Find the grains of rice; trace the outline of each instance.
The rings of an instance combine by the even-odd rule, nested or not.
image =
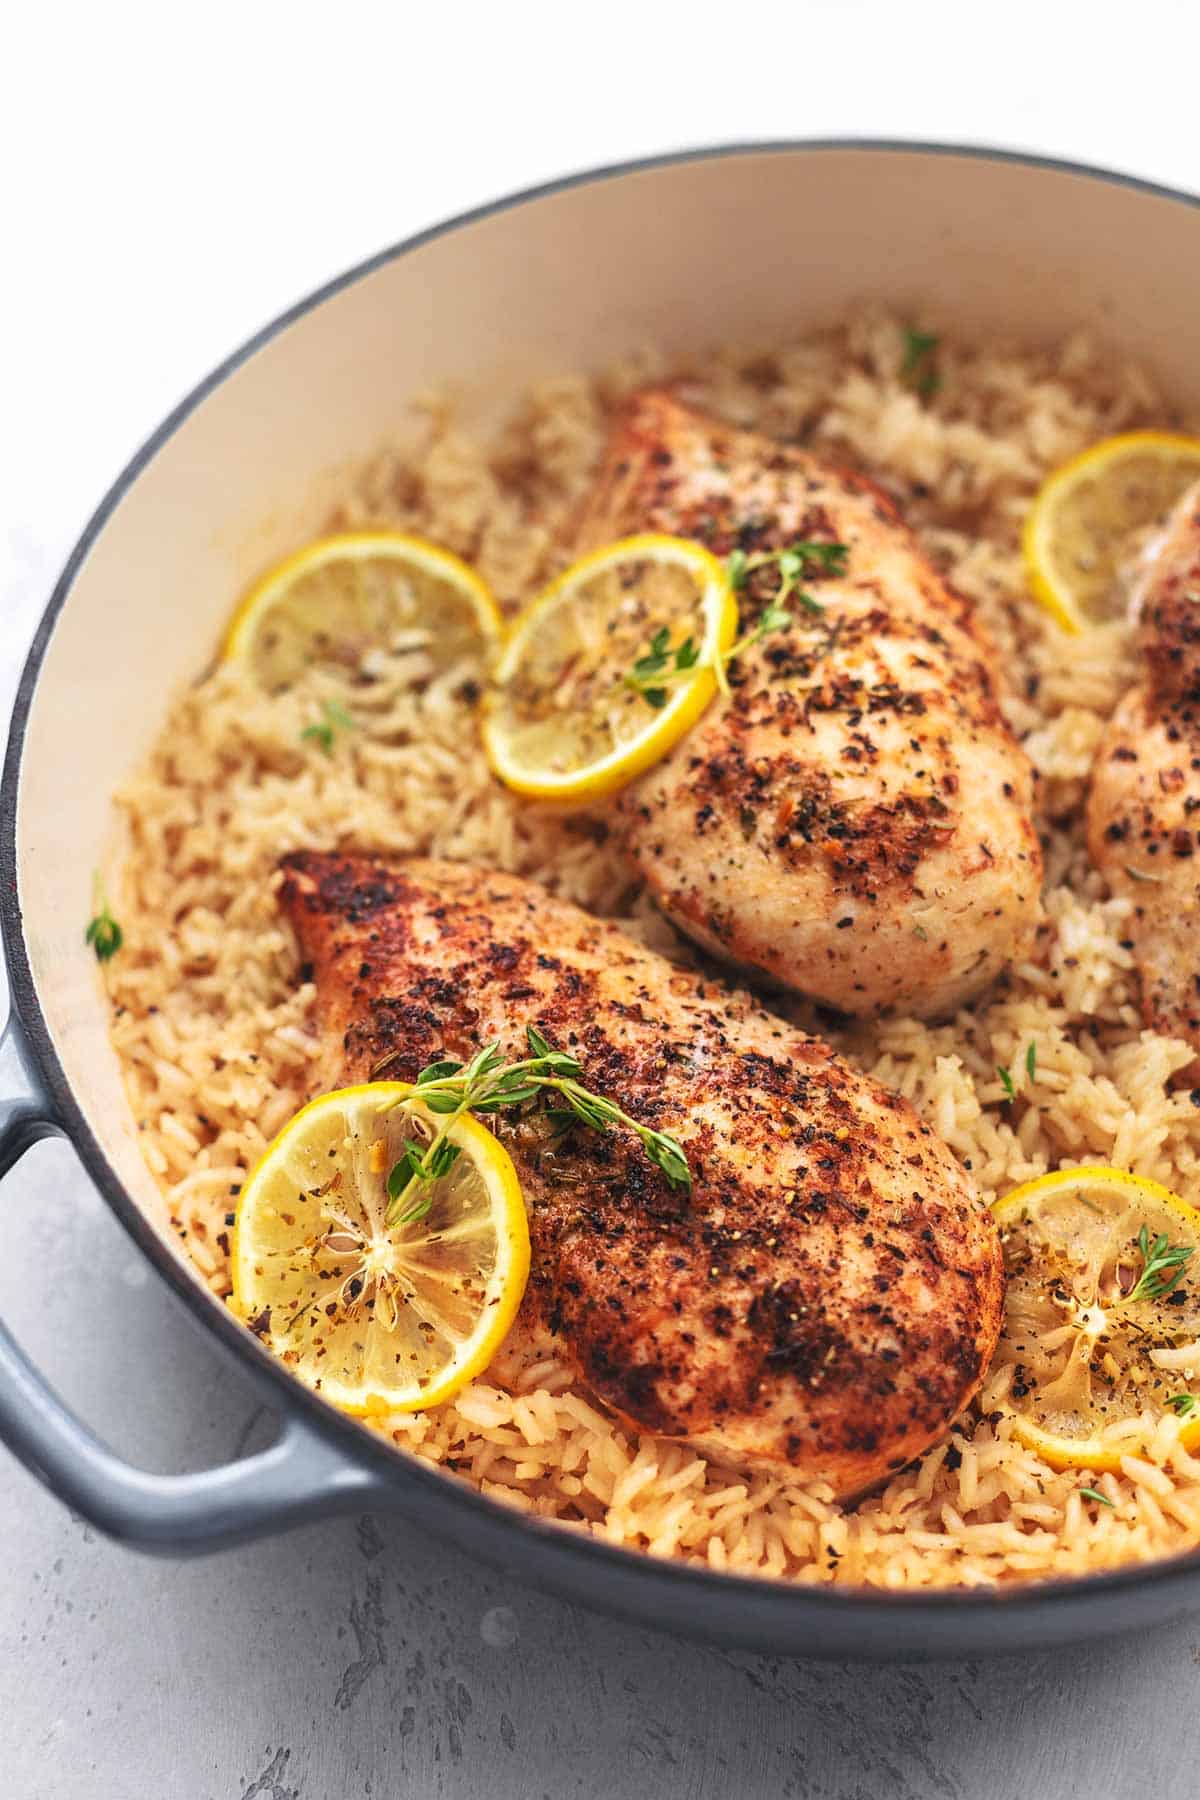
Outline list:
[[[1127,905],[1108,899],[1085,854],[1079,813],[1099,732],[1128,675],[1126,635],[1113,626],[1066,647],[1024,596],[1017,534],[1028,498],[1045,472],[1087,444],[1119,429],[1179,424],[1145,376],[1078,336],[1050,350],[940,342],[938,394],[923,401],[902,383],[903,333],[894,317],[870,311],[841,328],[772,350],[728,349],[675,372],[712,411],[861,466],[895,494],[937,563],[977,601],[1007,666],[1009,715],[1038,768],[1047,862],[1046,916],[1036,951],[975,1007],[940,1026],[895,1018],[841,1033],[844,1052],[908,1096],[969,1167],[985,1200],[1062,1162],[1098,1160],[1134,1169],[1200,1201],[1200,1108],[1169,1082],[1192,1059],[1189,1047],[1142,1030],[1123,928]],[[383,661],[374,687],[354,693],[359,727],[326,756],[299,736],[340,682],[321,670],[278,698],[256,694],[241,668],[222,667],[178,698],[151,758],[118,798],[128,823],[128,855],[109,883],[127,946],[106,968],[114,1037],[145,1155],[203,1278],[228,1292],[224,1214],[263,1147],[318,1081],[313,990],[274,906],[271,877],[281,854],[299,846],[445,855],[528,874],[681,958],[687,954],[638,894],[595,821],[544,816],[493,784],[450,676],[415,693],[408,670]],[[906,1586],[972,1585],[1069,1574],[1178,1551],[1200,1541],[1200,1462],[1183,1448],[1173,1416],[1094,1484],[1114,1505],[1081,1501],[1087,1475],[1055,1471],[1015,1440],[985,1393],[952,1436],[852,1511],[820,1484],[722,1465],[618,1424],[582,1393],[555,1348],[518,1325],[484,1379],[435,1412],[378,1422],[397,1444],[517,1507],[624,1544],[709,1565],[817,1582]],[[496,443],[484,449],[462,434],[440,401],[425,404],[426,439],[417,451],[389,450],[363,470],[333,524],[402,524],[471,557],[507,607],[562,565],[570,518],[589,479],[613,402],[665,365],[647,354],[597,382],[569,376],[537,388]],[[996,1067],[1011,1069],[1017,1097],[1008,1103]]]

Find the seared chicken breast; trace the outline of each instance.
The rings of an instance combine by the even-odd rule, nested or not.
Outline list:
[[[695,1176],[692,1193],[671,1188],[630,1133],[573,1127],[560,1136],[535,1108],[491,1120],[516,1162],[529,1212],[534,1257],[525,1316],[549,1328],[594,1394],[640,1429],[696,1442],[711,1454],[788,1465],[851,1496],[927,1449],[975,1392],[998,1337],[1003,1267],[996,1230],[955,1158],[903,1100],[847,1066],[830,1048],[729,992],[641,947],[619,930],[513,876],[441,861],[397,864],[303,851],[285,858],[280,898],[316,980],[330,1085],[385,1075],[406,1080],[443,1053],[463,1059],[494,1038],[511,1057],[525,1056],[527,1024],[581,1061],[585,1083],[640,1121],[678,1137]]]
[[[1088,814],[1089,849],[1095,865],[1107,876],[1112,892],[1134,901],[1127,929],[1141,979],[1143,1015],[1148,1026],[1200,1046],[1200,728],[1200,488],[1186,493],[1148,557],[1133,600],[1140,614],[1141,675],[1112,717],[1095,762]]]
[[[1040,913],[1041,856],[1031,816],[1032,770],[998,710],[994,655],[965,601],[934,571],[888,498],[867,480],[826,466],[810,454],[722,424],[684,406],[666,391],[636,395],[618,423],[580,534],[583,547],[651,528],[701,540],[719,554],[779,550],[798,540],[845,545],[845,571],[804,581],[815,607],[794,606],[796,627],[765,638],[731,665],[732,700],[716,702],[673,751],[620,797],[632,860],[667,916],[708,950],[849,1014],[868,1016],[890,1008],[930,1017],[954,1011],[1029,947]],[[766,605],[778,576],[762,568],[750,577],[743,599],[743,629]]]

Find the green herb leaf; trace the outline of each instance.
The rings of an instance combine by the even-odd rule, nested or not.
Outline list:
[[[401,1224],[414,1222],[426,1216],[433,1206],[433,1192],[418,1193],[407,1208],[401,1209],[400,1204],[413,1187],[431,1188],[432,1183],[446,1175],[461,1155],[461,1148],[439,1134],[428,1146],[406,1138],[404,1153],[394,1164],[388,1175],[386,1189],[389,1199],[388,1223]]]
[[[571,1083],[565,1083],[561,1091],[571,1109],[591,1127],[603,1131],[619,1116],[616,1109],[612,1104]]]
[[[646,1143],[646,1153],[650,1161],[661,1170],[671,1184],[691,1188],[691,1172],[681,1148],[673,1137],[665,1133],[658,1133]]]
[[[757,623],[756,630],[759,639],[773,632],[788,627],[794,622],[793,615],[785,608],[772,604],[763,613]]]
[[[1109,1508],[1114,1508],[1115,1504],[1108,1496],[1089,1486],[1085,1486],[1078,1489],[1080,1495]]]
[[[908,327],[904,332],[905,352],[901,371],[904,376],[909,376],[915,373],[926,358],[936,352],[939,344],[939,337],[935,334],[924,333]]]
[[[1016,1096],[1016,1091],[1009,1068],[1002,1066],[998,1066],[997,1071],[1005,1091],[1006,1099],[1011,1102]]]
[[[416,1196],[408,1207],[399,1213],[395,1219],[389,1218],[389,1222],[395,1224],[406,1224],[418,1222],[428,1216],[432,1208],[434,1195],[427,1189],[423,1191],[418,1190]]]
[[[1031,1041],[1027,1048],[1025,1060],[1025,1065],[1027,1076],[1031,1081],[1036,1079],[1037,1063],[1037,1049],[1036,1042]]]
[[[498,1088],[491,1094],[476,1100],[473,1104],[472,1110],[479,1113],[494,1112],[518,1105],[534,1097],[541,1091],[540,1084],[535,1081],[522,1082],[517,1079]]]
[[[386,1186],[389,1199],[396,1200],[412,1181],[423,1178],[425,1148],[422,1144],[406,1138],[404,1153],[393,1165],[388,1176]]]
[[[428,1065],[418,1073],[415,1085],[421,1086],[431,1082],[438,1082],[457,1074],[464,1066],[462,1062],[450,1059],[445,1059]]]
[[[748,557],[745,551],[739,548],[729,553],[726,559],[726,572],[731,586],[736,592],[744,586],[747,574]]]
[[[844,575],[849,554],[849,547],[846,543],[806,540],[799,547],[809,568],[815,568],[834,575]]]
[[[1173,1408],[1181,1419],[1189,1417],[1195,1411],[1200,1403],[1193,1394],[1184,1392],[1169,1397],[1166,1403],[1169,1407]]]
[[[436,1180],[447,1174],[461,1154],[461,1147],[443,1139],[433,1145],[425,1158],[424,1171],[425,1179]]]
[[[101,910],[89,922],[85,931],[85,943],[92,947],[98,962],[105,963],[120,950],[124,941],[123,930],[109,910],[106,902],[101,902]]]
[[[576,1058],[569,1053],[555,1050],[548,1040],[535,1027],[527,1026],[526,1031],[527,1044],[537,1065],[536,1072],[540,1075],[551,1073],[573,1076],[579,1076],[580,1066]]]
[[[923,397],[929,397],[938,391],[941,381],[934,360],[940,341],[938,335],[905,329],[905,351],[901,369],[901,379]]]
[[[662,627],[652,636],[649,652],[633,663],[632,674],[638,678],[659,675],[667,665],[670,637],[669,627]]]
[[[423,1095],[423,1102],[431,1112],[441,1115],[452,1113],[459,1109],[460,1101],[456,1093],[448,1093],[435,1090]]]
[[[1186,1272],[1186,1265],[1194,1253],[1194,1246],[1171,1245],[1165,1233],[1158,1235],[1151,1244],[1148,1228],[1142,1225],[1136,1241],[1137,1248],[1143,1259],[1143,1270],[1137,1282],[1125,1299],[1126,1304],[1163,1298],[1174,1290],[1182,1280]]]
[[[332,755],[337,730],[357,730],[357,723],[350,713],[335,700],[327,700],[322,703],[322,718],[320,722],[307,725],[300,733],[301,740],[317,742],[327,755]]]

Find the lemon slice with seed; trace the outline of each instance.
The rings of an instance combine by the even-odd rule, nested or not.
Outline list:
[[[1008,1279],[1005,1323],[980,1404],[1012,1414],[1014,1435],[1056,1468],[1119,1469],[1121,1455],[1140,1452],[1166,1411],[1181,1419],[1185,1444],[1200,1440],[1200,1213],[1158,1183],[1124,1171],[1102,1167],[1068,1168],[1019,1187],[992,1206],[1001,1233]]]
[[[735,640],[738,607],[724,565],[699,543],[659,534],[643,534],[621,540],[577,561],[519,616],[501,657],[485,710],[484,742],[493,771],[516,792],[551,800],[583,802],[611,793],[660,760],[701,715],[716,691],[715,665]],[[657,650],[662,672],[634,690],[625,680]]]
[[[410,1140],[430,1144],[440,1124],[406,1084],[376,1082],[323,1095],[298,1112],[269,1147],[240,1196],[232,1247],[233,1298],[238,1313],[295,1374],[337,1406],[356,1414],[417,1411],[443,1403],[486,1366],[513,1324],[529,1270],[529,1237],[521,1190],[510,1157],[492,1134],[468,1115],[449,1127],[448,1140],[460,1152],[447,1172],[420,1189],[424,1216],[388,1226],[388,1177]]]
[[[399,532],[372,531],[331,535],[301,548],[266,574],[243,599],[227,632],[222,657],[248,662],[263,688],[273,693],[292,685],[314,663],[356,671],[371,650],[423,653],[435,672],[475,660],[482,675],[486,658],[502,634],[502,621],[490,591],[479,575],[457,556],[419,537]]]
[[[1028,581],[1035,596],[1063,628],[1073,633],[1124,615],[1129,599],[1121,577],[1154,527],[1160,524],[1187,487],[1200,478],[1200,439],[1170,433],[1138,431],[1106,439],[1073,458],[1050,475],[1036,495],[1023,532],[1023,548]]]

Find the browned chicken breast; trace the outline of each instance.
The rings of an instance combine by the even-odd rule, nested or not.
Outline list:
[[[1088,817],[1089,848],[1095,865],[1105,873],[1114,894],[1131,897],[1134,904],[1128,927],[1141,979],[1143,1012],[1147,1025],[1200,1046],[1200,698],[1200,488],[1185,494],[1149,557],[1134,601],[1141,613],[1141,677],[1115,711],[1095,762]]]
[[[553,1331],[593,1392],[640,1428],[694,1441],[716,1455],[785,1463],[849,1496],[873,1484],[933,1443],[976,1389],[998,1336],[1003,1272],[996,1230],[954,1157],[902,1100],[848,1067],[824,1044],[636,944],[619,930],[515,877],[437,861],[398,865],[302,851],[285,859],[281,901],[316,977],[331,1082],[364,1080],[385,1063],[388,1077],[407,1079],[444,1052],[463,1059],[494,1038],[513,1056],[524,1055],[527,1024],[579,1058],[588,1087],[681,1142],[696,1180],[692,1194],[670,1187],[630,1134],[575,1127],[557,1139],[543,1117],[495,1119],[518,1168],[530,1216],[534,1260],[526,1313]]]
[[[888,499],[866,479],[829,468],[807,453],[716,422],[661,392],[642,392],[621,417],[582,529],[584,546],[648,528],[700,539],[720,554],[780,549],[799,539],[846,545],[845,572],[805,581],[821,610],[800,610],[797,627],[765,639],[731,665],[732,700],[714,703],[694,730],[621,798],[632,860],[671,919],[706,948],[849,1014],[870,1015],[891,1007],[930,1017],[955,1010],[1029,946],[1038,920],[1042,858],[1031,818],[1032,770],[999,714],[992,650],[974,623],[969,605],[935,573]],[[761,611],[778,577],[762,568],[751,576],[743,602],[743,627]]]

